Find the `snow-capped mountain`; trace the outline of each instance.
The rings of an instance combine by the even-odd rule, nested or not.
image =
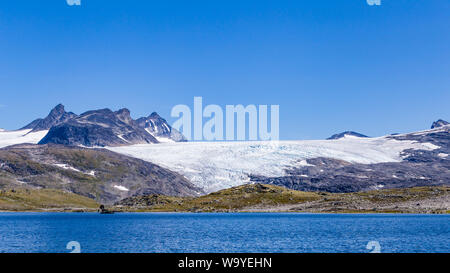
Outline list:
[[[438,128],[449,124],[450,123],[444,120],[440,119],[434,122],[433,123],[431,127],[431,129]]]
[[[154,111],[150,116],[137,119],[136,121],[138,125],[156,138],[161,142],[183,142],[187,140],[181,133],[174,129],[168,124],[166,120],[162,118]]]
[[[116,112],[106,109],[89,111],[80,115],[65,122],[52,127],[47,134],[38,144],[50,144],[48,143],[78,146],[95,147],[127,145],[143,143],[158,143],[158,141],[150,134],[139,126],[131,117],[128,109],[122,109]]]
[[[35,120],[21,129],[19,134],[25,134],[48,131],[42,139],[37,141],[41,144],[46,144],[50,143],[68,145],[80,145],[89,147],[100,146],[114,146],[166,142],[171,142],[186,141],[183,135],[174,129],[162,118],[155,112],[148,117],[144,117],[137,120],[133,120],[128,109],[125,108],[114,112],[108,109],[89,111],[79,115],[70,112],[66,112],[63,105],[59,104],[52,110],[46,118]]]
[[[208,192],[252,182],[259,182],[280,185],[295,189],[308,190],[318,190],[342,192],[375,189],[383,187],[401,187],[450,183],[450,161],[448,157],[450,150],[450,126],[444,126],[436,129],[409,134],[371,138],[348,137],[335,140],[286,141],[272,142],[205,142],[171,143],[156,145],[138,145],[122,147],[109,147],[113,151],[155,163],[182,174],[197,186]]]
[[[114,112],[108,109],[87,112],[58,124],[52,126],[50,130],[34,131],[37,125],[32,129],[9,132],[0,132],[0,147],[23,143],[51,143],[71,145],[96,146],[103,146],[112,151],[150,162],[181,174],[192,183],[206,192],[210,192],[243,184],[257,182],[284,186],[289,188],[301,190],[345,192],[367,190],[372,189],[450,184],[450,125],[441,120],[433,123],[433,129],[418,132],[371,138],[356,136],[347,132],[342,137],[330,140],[289,141],[267,142],[189,142],[183,143],[167,142],[174,137],[174,131],[165,120],[155,113],[145,118],[133,120],[128,109],[124,109]],[[60,107],[51,113],[53,117],[43,120],[58,121],[65,113]]]
[[[364,138],[368,137],[368,136],[355,132],[351,131],[348,131],[344,132],[332,135],[331,137],[327,138],[329,140],[338,139],[346,137],[357,137]]]

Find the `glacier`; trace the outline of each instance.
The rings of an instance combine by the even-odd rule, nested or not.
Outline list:
[[[27,143],[33,144],[37,144],[48,132],[48,130],[44,130],[35,132],[30,132],[33,130],[29,129],[24,129],[26,130],[8,131],[0,131],[0,148],[1,148],[13,145]]]
[[[285,175],[285,170],[293,167],[308,166],[306,159],[324,157],[343,160],[348,162],[366,164],[390,162],[400,162],[402,158],[402,152],[407,149],[424,150],[430,151],[441,148],[431,143],[408,140],[399,140],[389,136],[370,138],[363,138],[352,136],[347,136],[340,139],[328,140],[259,141],[229,142],[173,142],[168,140],[158,144],[141,144],[113,147],[105,147],[109,150],[144,160],[153,163],[182,174],[194,184],[208,193],[250,182],[250,175],[257,175],[267,177],[279,177]],[[0,131],[0,148],[12,145],[26,143],[36,144],[47,134],[48,130],[44,130],[36,132],[27,129],[15,131]],[[448,128],[437,128],[435,129],[411,133],[408,135],[418,135],[442,132]],[[445,158],[448,154],[440,153],[439,158]]]
[[[182,174],[194,184],[209,193],[219,190],[251,182],[249,175],[259,175],[267,177],[278,177],[284,175],[286,169],[296,166],[307,164],[305,160],[310,158],[325,157],[343,160],[353,163],[367,164],[389,162],[400,162],[402,158],[401,152],[407,149],[432,150],[440,147],[427,143],[405,140],[399,141],[387,136],[374,138],[362,138],[350,136],[335,140],[270,141],[222,142],[198,142],[176,143],[144,144],[116,147],[107,147],[109,150],[151,162]]]

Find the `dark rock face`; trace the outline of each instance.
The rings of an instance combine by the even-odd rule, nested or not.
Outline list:
[[[177,142],[181,142],[186,141],[186,138],[178,131],[174,129],[168,124],[166,120],[162,118],[154,111],[150,116],[137,119],[136,121],[139,126],[154,136],[157,137],[167,138]]]
[[[402,188],[424,186],[450,185],[450,126],[447,125],[436,129],[423,132],[390,136],[388,137],[398,140],[411,140],[423,143],[429,143],[439,147],[431,151],[423,150],[405,150],[402,154],[403,160],[399,162],[371,164],[355,164],[345,161],[328,158],[316,158],[308,159],[307,163],[313,166],[294,166],[286,170],[286,175],[282,177],[271,178],[256,176],[252,176],[251,180],[259,183],[283,186],[291,189],[307,191],[350,192],[365,191],[379,189]]]
[[[433,123],[431,127],[431,129],[437,128],[450,124],[447,121],[440,119],[434,122]]]
[[[20,130],[30,129],[34,129],[37,125],[38,124],[43,120],[42,118],[38,118],[27,125],[19,129]]]
[[[43,119],[37,119],[32,122],[21,129],[31,129],[36,132],[37,131],[48,130],[52,127],[56,125],[58,125],[76,117],[75,113],[70,112],[66,112],[63,105],[61,103],[54,108],[53,108],[47,117]]]
[[[49,130],[48,134],[38,143],[41,144],[46,144],[50,143],[68,145],[82,145],[90,147],[97,146],[113,146],[154,143],[158,143],[156,137],[166,138],[175,141],[186,141],[185,137],[179,132],[171,127],[166,120],[162,118],[156,113],[152,113],[149,117],[133,120],[128,109],[124,108],[114,112],[108,109],[104,109],[85,112],[79,116],[70,112],[66,112],[63,105],[59,103],[50,113],[45,119],[37,119],[21,129],[31,129],[34,131]]]
[[[99,203],[110,204],[131,196],[145,194],[154,194],[170,196],[195,196],[204,192],[192,184],[183,176],[154,164],[141,160],[119,154],[103,149],[91,149],[58,145],[35,145],[23,144],[0,149],[0,189],[28,188],[32,189],[39,188],[46,188],[64,190],[94,199]]]
[[[365,137],[369,137],[368,136],[355,132],[351,131],[347,131],[337,134],[330,136],[332,137],[326,138],[329,140],[338,139],[342,138],[346,136]]]
[[[116,112],[106,109],[90,111],[84,113],[61,124],[52,127],[47,134],[38,144],[46,144],[50,143],[68,145],[98,146],[102,147],[107,146],[114,146],[138,144],[149,143],[158,143],[158,141],[150,134],[139,126],[131,117],[128,109],[122,109]]]

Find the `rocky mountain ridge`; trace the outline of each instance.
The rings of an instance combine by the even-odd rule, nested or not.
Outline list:
[[[126,145],[155,143],[171,141],[177,142],[186,140],[182,134],[170,126],[167,121],[154,112],[148,117],[143,117],[136,120],[132,118],[129,110],[124,108],[114,112],[109,109],[103,109],[90,111],[77,115],[71,112],[66,112],[63,105],[59,104],[50,111],[49,115],[45,118],[35,120],[21,129],[31,129],[31,133],[44,130],[49,130],[48,134],[38,143],[41,144],[50,144],[48,143],[67,145],[92,147],[117,146]]]
[[[136,122],[131,118],[130,113],[127,109],[122,109],[118,111],[114,112],[108,109],[102,109],[100,110],[88,111],[63,123],[51,127],[48,133],[38,144],[50,144],[48,143],[67,145],[93,147],[116,146],[149,143],[158,143],[155,137],[142,128],[138,126]]]

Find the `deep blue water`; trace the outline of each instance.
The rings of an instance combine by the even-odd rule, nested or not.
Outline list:
[[[82,252],[286,252],[290,253],[313,252],[370,252],[366,248],[369,241],[378,241],[381,247],[381,252],[450,252],[450,215],[404,215],[318,214],[269,213],[211,214],[147,213],[128,213],[108,215],[89,213],[0,213],[0,252],[71,252],[65,248],[68,242],[75,241],[80,243]]]

